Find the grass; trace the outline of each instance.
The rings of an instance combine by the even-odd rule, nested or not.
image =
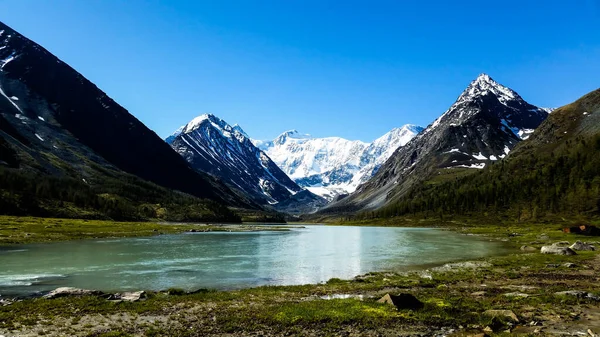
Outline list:
[[[0,245],[36,243],[99,238],[134,237],[150,236],[162,234],[177,233],[188,231],[237,231],[260,230],[287,230],[284,226],[273,227],[275,226],[263,227],[252,225],[224,225],[192,224],[174,224],[143,222],[121,222],[102,220],[63,219],[28,217],[6,216],[0,216]]]
[[[35,332],[43,327],[57,334],[71,334],[79,332],[96,336],[161,335],[196,336],[206,334],[223,334],[232,333],[272,335],[322,335],[359,334],[368,330],[381,333],[405,331],[419,331],[424,334],[430,334],[444,327],[480,330],[487,326],[499,327],[498,332],[515,328],[505,320],[486,316],[484,312],[489,309],[512,309],[522,322],[543,321],[545,325],[558,324],[571,329],[579,322],[571,313],[599,308],[593,300],[555,296],[555,292],[567,290],[583,290],[599,295],[600,289],[596,276],[600,271],[600,257],[597,252],[580,252],[574,256],[543,255],[538,253],[521,253],[518,247],[526,244],[537,248],[555,241],[591,240],[589,238],[563,233],[557,224],[505,224],[482,226],[455,222],[453,229],[467,233],[505,240],[514,248],[514,254],[483,259],[479,268],[443,269],[406,273],[372,273],[350,280],[332,279],[326,283],[300,286],[268,286],[231,291],[202,290],[194,293],[184,293],[176,289],[150,293],[148,300],[132,303],[116,303],[98,297],[62,298],[53,300],[29,299],[0,308],[0,331]],[[384,293],[411,293],[426,304],[422,310],[397,310],[391,306],[376,302]],[[333,294],[361,294],[365,300],[349,299],[324,300],[319,297]],[[528,293],[528,298],[509,297],[504,294],[518,291]],[[565,262],[575,263],[575,268],[564,267]],[[431,223],[424,221],[417,224],[430,227]],[[472,295],[481,291],[484,295]]]

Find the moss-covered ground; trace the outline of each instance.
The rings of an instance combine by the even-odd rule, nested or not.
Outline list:
[[[271,226],[267,227],[249,224],[238,224],[226,225],[202,223],[175,223],[143,222],[119,222],[103,220],[62,219],[30,217],[0,216],[0,244],[24,244],[100,238],[135,237],[177,233],[188,231],[240,231],[263,230],[286,230],[286,226]]]

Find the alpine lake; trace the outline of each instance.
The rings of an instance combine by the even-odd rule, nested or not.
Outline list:
[[[227,290],[267,285],[291,285],[321,283],[333,278],[348,279],[373,271],[405,271],[457,261],[501,254],[506,248],[499,242],[439,229],[420,228],[335,226],[308,225],[304,226],[289,226],[286,230],[276,231],[226,232],[199,232],[163,235],[148,237],[80,240],[50,243],[0,246],[0,297],[35,296],[59,287],[72,287],[112,292],[136,290],[163,290],[169,288],[178,288],[190,291],[202,288]]]

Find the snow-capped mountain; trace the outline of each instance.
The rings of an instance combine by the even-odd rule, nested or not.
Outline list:
[[[315,138],[305,134],[300,134],[297,130],[286,131],[272,141],[264,141],[254,140],[254,144],[264,151],[278,166],[301,186],[320,196],[330,200],[339,195],[351,193],[361,184],[368,180],[377,170],[393,153],[397,148],[405,144],[423,129],[413,125],[406,125],[390,131],[370,144],[360,141],[353,141],[337,137]]]
[[[179,129],[167,139],[173,149],[186,159],[194,169],[211,174],[218,177],[231,186],[245,193],[258,203],[275,205],[283,201],[286,201],[304,190],[292,180],[262,151],[255,146],[239,125],[232,126],[221,119],[211,114],[205,114],[195,118]],[[319,206],[325,201],[320,198],[309,193],[310,199]]]
[[[500,84],[485,74],[481,74],[466,88],[451,107],[422,132],[395,153],[368,182],[360,186],[356,192],[343,200],[328,206],[329,210],[341,212],[350,210],[373,209],[385,205],[404,194],[416,183],[452,172],[448,169],[482,169],[491,162],[504,158],[517,143],[526,138],[546,119],[551,109],[538,108],[524,101],[515,91]]]

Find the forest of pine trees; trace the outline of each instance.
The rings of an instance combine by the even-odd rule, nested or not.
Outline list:
[[[69,177],[58,177],[0,167],[0,214],[15,215],[27,215],[51,217],[105,219],[122,220],[135,220],[158,219],[170,221],[222,221],[237,222],[241,221],[240,217],[223,205],[209,200],[202,200],[183,193],[169,190],[131,175],[120,174],[114,177],[106,176],[99,182],[89,183],[83,180]]]

